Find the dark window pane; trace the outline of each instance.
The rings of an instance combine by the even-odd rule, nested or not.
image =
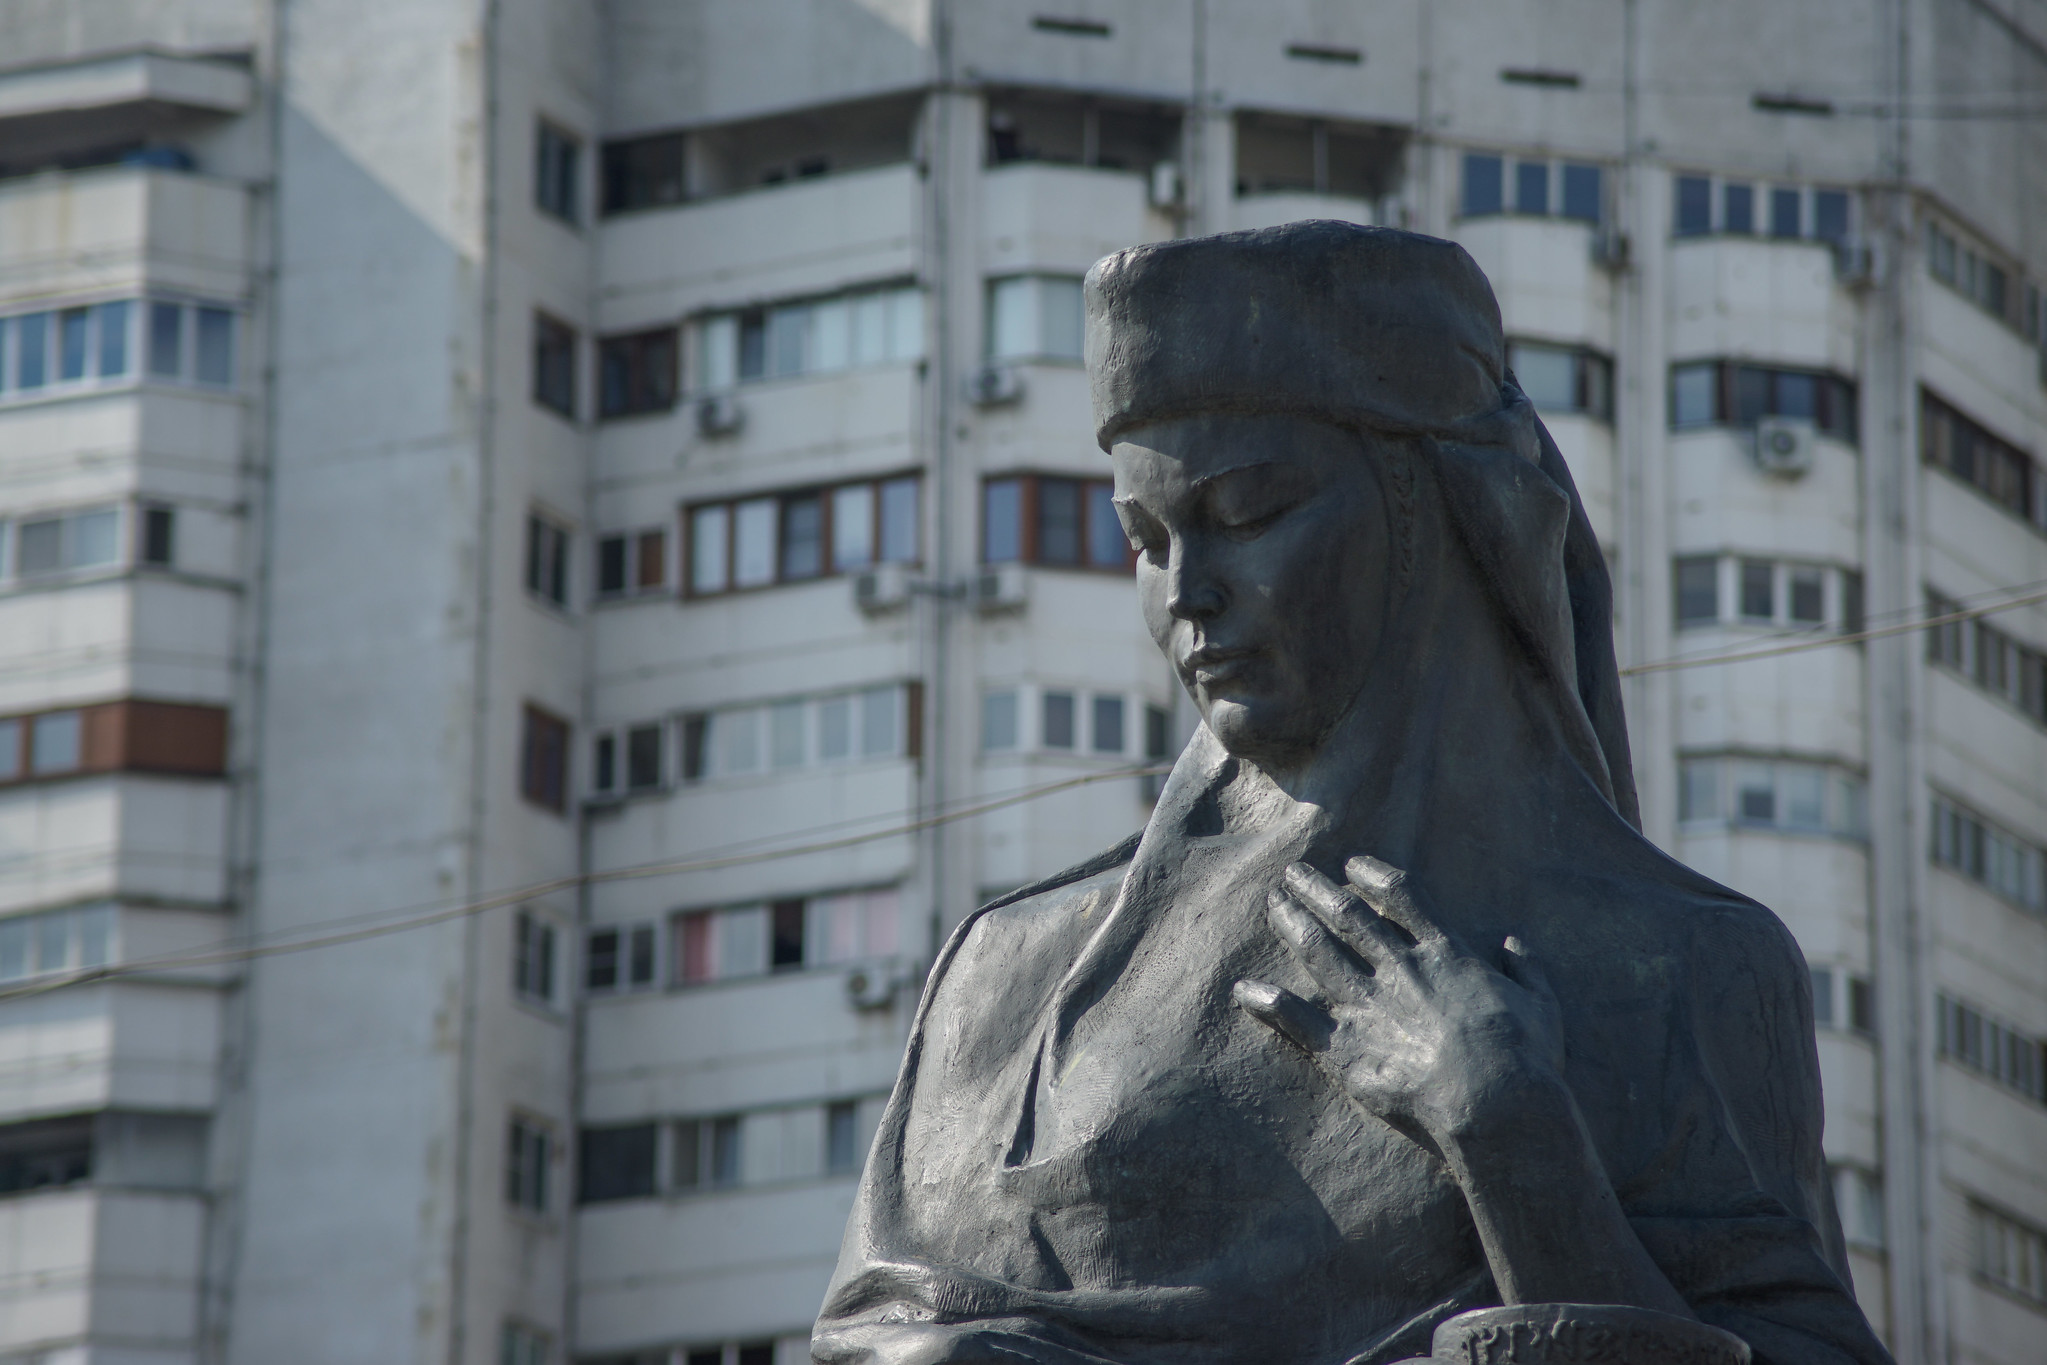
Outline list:
[[[1790,617],[1794,622],[1817,623],[1823,619],[1823,572],[1816,568],[1800,568],[1792,570],[1790,582]]]
[[[709,1183],[719,1186],[737,1185],[741,1177],[740,1117],[728,1116],[710,1121]]]
[[[1849,199],[1847,193],[1840,191],[1819,190],[1814,194],[1814,236],[1825,241],[1837,243],[1845,241],[1849,234]]]
[[[578,1189],[580,1202],[589,1203],[654,1195],[658,1128],[653,1122],[626,1126],[583,1129],[578,1140]]]
[[[1168,753],[1170,716],[1163,708],[1147,706],[1146,711],[1145,755],[1147,759],[1156,760],[1165,758]]]
[[[685,197],[684,168],[685,136],[678,133],[608,143],[603,150],[603,212],[608,214],[636,209],[681,203]]]
[[[84,308],[65,309],[58,315],[60,368],[58,377],[65,381],[81,380],[86,376],[89,353],[88,340],[89,311]]]
[[[128,370],[128,333],[131,304],[126,301],[114,301],[96,306],[98,333],[98,375],[104,379],[125,375]]]
[[[1516,211],[1523,214],[1547,215],[1549,210],[1549,163],[1524,161],[1516,163]]]
[[[1841,628],[1848,633],[1860,633],[1865,627],[1863,578],[1859,572],[1844,571],[1842,589],[1842,615]]]
[[[1047,748],[1070,749],[1075,746],[1075,696],[1069,691],[1046,691],[1042,697],[1041,744]]]
[[[1125,701],[1122,697],[1097,695],[1092,701],[1092,748],[1099,753],[1120,754],[1124,748]]]
[[[1602,170],[1599,166],[1566,163],[1562,169],[1562,217],[1595,223],[1601,221],[1603,201]]]
[[[1670,417],[1672,427],[1710,424],[1719,418],[1718,391],[1720,368],[1716,363],[1706,362],[1673,366]]]
[[[820,576],[823,570],[823,502],[818,494],[806,494],[785,499],[781,507],[780,576],[786,581]]]
[[[530,801],[557,812],[565,810],[568,731],[567,723],[529,706],[524,712],[525,726],[522,749],[522,794]]]
[[[826,1168],[828,1173],[841,1174],[858,1170],[861,1155],[857,1149],[857,1106],[853,1101],[833,1103],[827,1107],[826,1124]]]
[[[774,1365],[774,1348],[771,1342],[742,1344],[738,1352],[738,1365]]]
[[[1106,482],[1092,482],[1087,485],[1087,530],[1089,563],[1097,567],[1123,568],[1128,564],[1130,556],[1129,543],[1115,510],[1113,499],[1113,485]]]
[[[983,489],[983,561],[989,563],[1015,562],[1022,558],[1022,504],[1023,482],[1018,479],[1000,479],[987,482]]]
[[[1866,978],[1850,977],[1848,993],[1848,1010],[1850,1027],[1860,1032],[1873,1034],[1876,1030],[1872,985]]]
[[[1675,565],[1676,616],[1680,625],[1715,622],[1719,616],[1717,596],[1718,562],[1710,557],[1678,559]]]
[[[143,563],[160,566],[169,566],[174,562],[175,539],[175,518],[173,509],[166,507],[148,507],[143,509],[140,557]]]
[[[639,926],[630,930],[628,937],[627,985],[644,986],[654,981],[656,956],[655,932],[652,926]]]
[[[571,224],[578,220],[577,179],[580,144],[575,138],[542,121],[536,129],[536,203],[539,208]]]
[[[1076,564],[1081,560],[1081,483],[1074,479],[1040,478],[1037,485],[1038,499],[1038,538],[1036,559],[1041,563]]]
[[[627,538],[623,536],[607,536],[598,541],[597,591],[602,595],[614,595],[624,592],[626,584]]]
[[[662,774],[662,726],[655,724],[635,727],[628,731],[626,745],[626,779],[629,789],[640,790],[660,786]]]
[[[230,384],[233,378],[233,313],[222,309],[202,307],[196,309],[196,378],[202,383],[223,385]]]
[[[889,480],[880,486],[880,561],[887,563],[912,563],[918,559],[918,481],[914,476]]]
[[[682,716],[681,725],[683,747],[682,764],[682,776],[685,781],[701,780],[705,772],[707,735],[709,717],[701,712]]]
[[[1770,232],[1773,237],[1784,238],[1795,238],[1801,235],[1801,192],[1793,188],[1773,188],[1770,193]]]
[[[774,902],[771,911],[772,931],[770,965],[773,970],[785,970],[802,966],[804,961],[804,947],[805,903],[801,898]]]
[[[609,791],[616,785],[616,739],[609,734],[598,737],[595,742],[593,756],[593,786],[600,791]]]
[[[1723,232],[1748,235],[1754,232],[1754,188],[1749,184],[1726,184],[1723,191]]]
[[[634,586],[640,589],[658,588],[664,584],[666,571],[665,532],[658,530],[640,533],[635,539],[635,563]]]
[[[1463,159],[1463,213],[1468,216],[1500,213],[1503,207],[1503,160],[1497,156],[1466,153]]]
[[[767,356],[767,327],[765,315],[757,310],[740,315],[739,324],[739,378],[743,380],[759,379],[766,374]]]
[[[15,320],[15,340],[17,355],[17,385],[23,389],[40,387],[48,382],[50,313],[35,313],[21,316]]]
[[[619,982],[620,932],[614,929],[592,931],[586,939],[585,968],[585,985],[588,990],[599,991],[615,989]]]
[[[1699,235],[1711,232],[1711,181],[1705,177],[1681,176],[1675,180],[1675,235]]]
[[[1762,368],[1743,366],[1734,371],[1734,420],[1738,425],[1751,426],[1772,411],[1771,372]]]
[[[149,306],[149,334],[148,341],[149,369],[152,375],[177,379],[181,373],[182,308],[177,304],[153,301]]]
[[[1816,379],[1812,375],[1779,371],[1775,376],[1775,391],[1771,409],[1774,415],[1796,418],[1811,419],[1816,416]]]
[[[706,1145],[703,1140],[704,1125],[699,1121],[689,1120],[675,1125],[672,1180],[676,1188],[691,1189],[699,1187],[704,1181],[704,1160]],[[717,1358],[714,1354],[712,1361],[716,1365]],[[691,1359],[697,1358],[694,1352]]]
[[[573,417],[575,408],[575,331],[564,324],[536,313],[534,324],[534,352],[533,395],[536,402],[565,416]]]
[[[1740,566],[1740,614],[1744,619],[1769,620],[1774,618],[1774,598],[1773,591],[1774,567],[1771,561],[1744,559]]]

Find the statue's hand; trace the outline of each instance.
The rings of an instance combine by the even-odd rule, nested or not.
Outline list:
[[[1513,1122],[1512,1110],[1536,1087],[1560,1087],[1563,1059],[1562,1012],[1541,968],[1515,938],[1507,938],[1495,963],[1465,951],[1444,932],[1423,891],[1400,871],[1367,856],[1345,865],[1350,887],[1343,889],[1303,863],[1292,863],[1268,899],[1269,920],[1319,988],[1312,1001],[1263,982],[1239,980],[1232,995],[1240,1007],[1306,1051],[1356,1103],[1397,1126],[1419,1131],[1439,1143]]]

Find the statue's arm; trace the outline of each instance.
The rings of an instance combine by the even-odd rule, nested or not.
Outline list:
[[[1422,891],[1396,870],[1367,857],[1349,864],[1350,888],[1339,888],[1302,863],[1293,865],[1268,904],[1272,925],[1321,988],[1315,1005],[1262,982],[1238,983],[1237,1003],[1308,1051],[1359,1106],[1415,1137],[1441,1155],[1465,1196],[1497,1286],[1506,1304],[1557,1302],[1621,1304],[1689,1316],[1690,1308],[1636,1237],[1563,1074],[1562,1013],[1541,969],[1512,938],[1490,962],[1467,951],[1448,937]]]

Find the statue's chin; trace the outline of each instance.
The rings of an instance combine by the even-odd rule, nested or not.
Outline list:
[[[1298,718],[1269,703],[1211,699],[1205,717],[1207,725],[1225,751],[1268,772],[1288,770],[1299,766],[1315,749],[1312,739],[1297,734]]]

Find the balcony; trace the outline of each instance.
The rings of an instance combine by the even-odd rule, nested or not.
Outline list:
[[[2041,351],[2007,325],[1947,285],[1928,278],[1919,288],[1926,346],[1923,363],[1925,382],[1993,428],[2002,428],[2008,437],[2021,437],[2026,425],[2047,420],[2042,386],[2047,374]]]
[[[599,228],[600,328],[615,330],[689,314],[706,308],[827,293],[855,283],[913,276],[922,197],[915,167],[900,165],[784,183],[693,205],[644,211],[608,219]]]
[[[11,1358],[43,1359],[39,1352],[62,1344],[81,1345],[90,1335],[117,1338],[140,1358],[189,1358],[195,1346],[205,1207],[197,1196],[116,1192],[86,1188],[24,1194],[0,1200],[0,1352]]]
[[[62,778],[19,784],[0,792],[0,912],[132,895],[182,902],[218,903],[224,898],[228,788],[225,782],[119,774]]]
[[[1020,161],[988,170],[982,179],[983,257],[989,274],[1041,271],[1079,276],[1104,255],[1129,246],[1174,236],[1171,218],[1150,206],[1146,176],[1135,172]]]
[[[149,286],[230,302],[246,295],[249,260],[247,191],[238,184],[182,172],[122,167],[51,173],[0,183],[0,305],[65,296],[134,294]]]
[[[1730,356],[1827,369],[1849,376],[1858,372],[1857,307],[1854,297],[1836,283],[1833,248],[1823,242],[1708,236],[1674,241],[1669,252],[1668,303],[1672,357]]]
[[[1535,339],[1586,343],[1610,353],[1614,345],[1612,330],[1612,289],[1610,277],[1593,259],[1593,227],[1582,222],[1510,215],[1494,215],[1463,219],[1456,225],[1455,236],[1490,279],[1501,308],[1503,326],[1510,335]]]
[[[0,1123],[28,1117],[112,1107],[189,1111],[205,1110],[214,1103],[220,1039],[219,1004],[212,992],[128,982],[66,988],[0,1002]],[[152,926],[135,924],[137,919],[161,912],[130,910],[120,912],[124,956],[139,956]],[[220,927],[215,925],[209,941],[218,941]]]
[[[1758,469],[1751,456],[1752,432],[1735,426],[1708,426],[1675,430],[1668,437],[1671,503],[1679,514],[1674,538],[1680,546],[1702,551],[1727,546],[1753,552],[1848,564],[1861,562],[1861,494],[1859,460],[1854,448],[1827,436],[1817,439],[1813,469],[1795,482],[1773,477]]]

